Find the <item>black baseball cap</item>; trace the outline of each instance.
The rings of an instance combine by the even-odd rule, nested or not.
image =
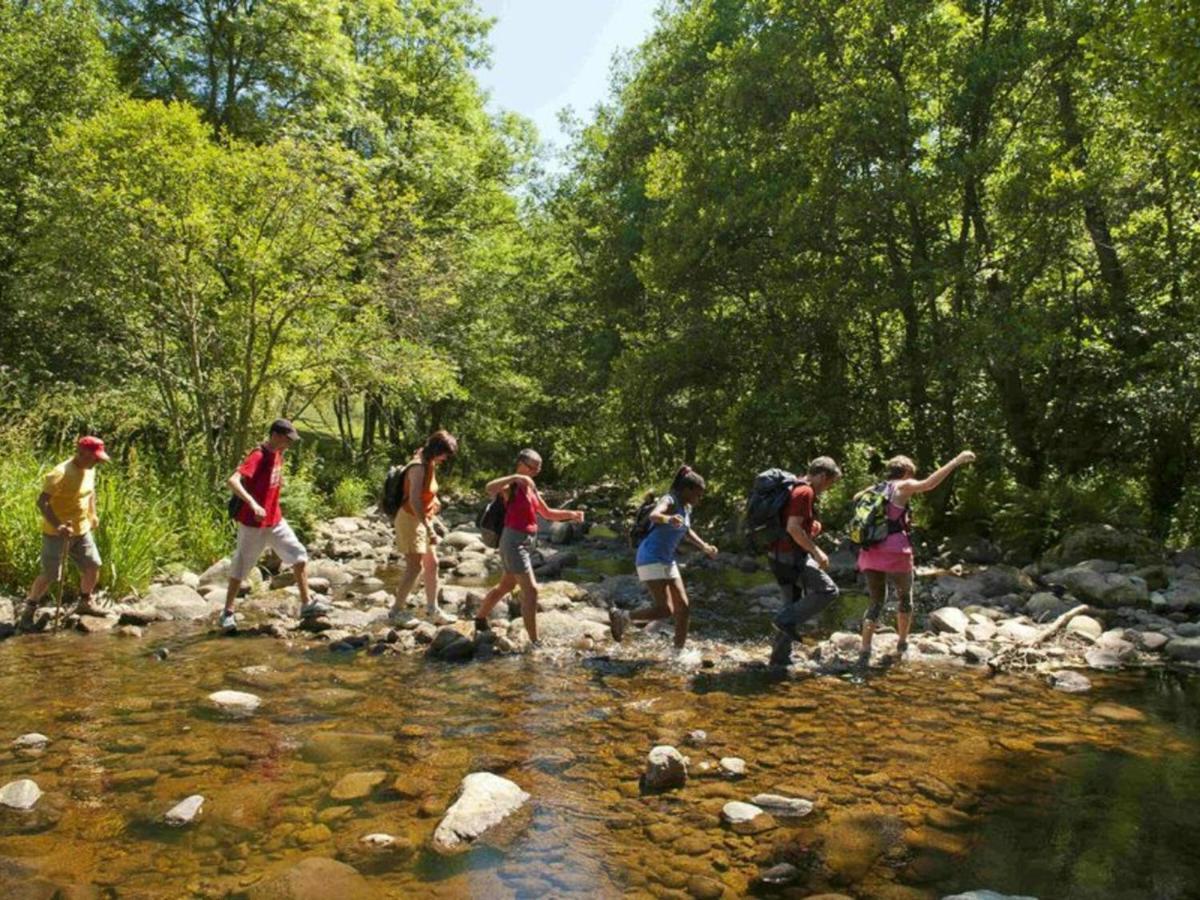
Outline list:
[[[302,439],[290,420],[281,418],[274,421],[270,428],[270,433],[276,433],[283,434],[295,441]]]

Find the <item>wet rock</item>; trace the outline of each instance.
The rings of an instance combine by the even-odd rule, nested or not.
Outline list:
[[[989,890],[972,890],[967,892],[943,897],[942,900],[1037,900],[1037,898],[1024,895],[1005,895]]]
[[[688,894],[697,900],[717,900],[725,893],[725,887],[721,882],[713,878],[693,873],[688,879],[686,887]]]
[[[721,815],[722,821],[733,831],[738,834],[747,835],[756,834],[774,828],[775,824],[774,819],[761,808],[752,804],[739,801],[730,801],[724,805]]]
[[[141,638],[144,632],[140,626],[128,625],[119,625],[113,629],[113,634],[116,636],[130,638]]]
[[[800,869],[789,863],[783,862],[762,871],[758,877],[758,881],[765,885],[775,887],[788,885],[798,881],[802,873]]]
[[[27,778],[11,782],[0,788],[0,806],[18,810],[32,810],[43,794],[36,782]]]
[[[689,731],[684,740],[685,744],[692,747],[700,747],[707,743],[708,737],[707,732],[700,729]]]
[[[42,750],[49,744],[49,738],[40,733],[32,732],[17,737],[12,743],[12,747],[16,750]]]
[[[202,811],[204,797],[200,795],[191,795],[173,807],[164,814],[163,821],[173,827],[180,827],[191,823]]]
[[[246,692],[230,690],[221,690],[208,695],[207,699],[210,706],[223,713],[233,716],[247,716],[253,714],[261,704],[261,699],[256,695]]]
[[[154,784],[159,778],[159,770],[148,768],[141,768],[112,773],[108,778],[110,786],[116,790],[130,790]]]
[[[979,642],[985,642],[992,639],[995,635],[997,630],[997,626],[989,620],[979,622],[973,622],[966,628],[965,635],[968,640]]]
[[[765,793],[754,796],[750,802],[755,805],[776,816],[797,818],[805,816],[812,812],[814,805],[810,800]]]
[[[1065,628],[1066,633],[1071,634],[1094,643],[1103,633],[1103,625],[1097,620],[1087,615],[1078,615],[1069,621]]]
[[[1176,638],[1169,641],[1164,648],[1167,656],[1174,660],[1185,662],[1200,663],[1200,636],[1190,638]]]
[[[1019,644],[1029,644],[1040,635],[1041,631],[1038,627],[1013,619],[1005,622],[997,629],[997,639]]]
[[[736,779],[744,777],[746,772],[746,764],[743,759],[736,757],[725,757],[720,759],[719,764],[720,773],[727,778]]]
[[[1111,650],[1092,646],[1085,654],[1085,660],[1090,669],[1114,671],[1121,668],[1121,660],[1117,653]]]
[[[1092,716],[1119,723],[1138,723],[1146,720],[1145,714],[1133,708],[1113,703],[1098,703],[1089,710]]]
[[[466,848],[489,829],[497,825],[520,808],[530,799],[529,795],[513,782],[488,772],[478,772],[467,775],[463,780],[456,799],[435,831],[433,838],[433,848],[442,853],[454,852]]]
[[[363,876],[350,866],[332,859],[316,857],[305,859],[252,885],[241,895],[247,900],[327,900],[332,897],[341,900],[375,900],[382,896]]]
[[[1039,592],[1032,595],[1024,606],[1024,613],[1034,619],[1048,619],[1056,617],[1067,611],[1069,604],[1052,592]]]
[[[1145,606],[1149,604],[1149,589],[1144,580],[1135,576],[1128,576],[1113,572],[1097,571],[1097,567],[1085,563],[1047,574],[1043,579],[1049,584],[1061,586],[1074,595],[1098,606],[1109,608],[1115,608],[1122,605]]]
[[[111,630],[115,626],[117,621],[116,617],[83,615],[77,617],[75,627],[76,630],[86,634],[94,634],[103,633]]]
[[[956,634],[964,634],[970,623],[966,615],[962,610],[955,607],[943,607],[930,614],[930,623],[937,632]]]
[[[394,847],[397,843],[396,838],[389,834],[383,833],[371,833],[363,836],[360,840],[361,843],[378,848],[389,848]]]
[[[986,663],[991,659],[993,655],[992,651],[985,647],[978,644],[968,644],[963,651],[963,657],[966,662],[973,665],[982,665]]]
[[[460,550],[470,550],[484,554],[488,549],[478,534],[462,531],[452,531],[441,541],[445,545]]]
[[[653,748],[648,755],[645,772],[642,777],[642,788],[650,793],[680,788],[686,783],[688,774],[688,760],[674,747],[667,745],[660,745]]]
[[[154,608],[159,616],[171,620],[183,621],[205,619],[215,611],[216,605],[205,599],[194,589],[185,585],[159,585],[151,588],[144,599],[144,605]]]
[[[169,619],[168,614],[160,613],[157,608],[147,603],[140,603],[133,605],[118,605],[113,608],[113,612],[117,615],[117,622],[118,626],[130,625],[140,627],[145,627],[159,621],[165,621]]]
[[[1157,632],[1148,631],[1138,633],[1136,644],[1144,651],[1149,652],[1157,652],[1163,650],[1170,639],[1168,636]]]
[[[456,662],[469,660],[474,657],[476,650],[475,643],[457,630],[448,626],[438,630],[427,652],[428,656],[439,660]]]
[[[336,801],[351,801],[363,799],[369,796],[374,789],[386,779],[388,773],[381,771],[367,771],[347,774],[340,779],[330,791],[330,798]]]
[[[1091,689],[1092,683],[1088,678],[1080,673],[1070,670],[1060,670],[1050,673],[1049,678],[1051,686],[1055,690],[1068,693],[1076,693],[1085,692]]]
[[[317,823],[296,831],[294,836],[296,841],[303,846],[313,846],[331,840],[333,836],[331,829],[326,825],[322,823]]]

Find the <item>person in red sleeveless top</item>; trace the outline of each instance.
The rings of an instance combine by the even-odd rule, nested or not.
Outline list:
[[[484,598],[474,622],[477,632],[489,630],[488,616],[500,599],[510,593],[516,585],[520,587],[522,616],[527,633],[535,646],[539,646],[536,620],[538,589],[530,554],[535,545],[538,517],[551,521],[584,522],[584,512],[550,508],[539,493],[533,480],[541,470],[542,460],[539,454],[530,448],[519,452],[515,474],[495,479],[485,487],[490,496],[505,492],[507,499],[505,517],[499,545],[499,552],[504,572],[500,581]]]

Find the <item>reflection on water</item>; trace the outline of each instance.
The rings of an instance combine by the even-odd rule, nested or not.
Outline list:
[[[901,666],[862,683],[836,678],[782,679],[762,671],[679,672],[655,658],[519,658],[449,668],[412,658],[369,658],[258,638],[222,639],[192,632],[156,632],[153,642],[49,635],[0,645],[0,690],[7,699],[0,753],[0,783],[31,776],[46,793],[32,816],[0,814],[0,878],[12,884],[93,885],[113,896],[223,896],[245,889],[264,873],[308,856],[335,856],[362,871],[384,896],[735,896],[764,891],[754,880],[766,866],[788,861],[800,871],[790,896],[836,890],[864,897],[920,898],[980,887],[1047,898],[1189,897],[1199,882],[1200,708],[1197,680],[1163,674],[1102,679],[1088,696],[1056,694],[1034,680]],[[429,838],[464,774],[485,768],[516,781],[535,798],[531,816],[488,845],[452,859],[428,851]],[[723,804],[764,791],[813,799],[817,812],[753,836],[731,834],[718,821]],[[647,751],[657,743],[677,744],[690,756],[692,779],[676,793],[642,798],[637,785]],[[255,717],[231,721],[204,711],[203,697],[220,688],[252,691],[265,701]],[[207,797],[203,818],[182,831],[157,824],[162,812],[194,792]],[[359,797],[334,796],[334,787],[347,773],[386,772],[383,782]],[[6,747],[29,730],[52,739],[41,757],[20,756]],[[736,783],[719,778],[715,762],[726,755],[745,758],[748,774]],[[737,609],[712,604],[710,625],[741,631]],[[377,831],[398,837],[398,850],[367,850],[359,838]],[[706,745],[686,748],[683,738],[697,728],[708,732]],[[150,652],[163,643],[175,648],[164,663]],[[761,637],[764,616],[745,615]],[[727,589],[697,582],[700,595]]]

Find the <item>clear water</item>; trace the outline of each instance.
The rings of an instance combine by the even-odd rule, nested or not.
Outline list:
[[[32,816],[0,811],[0,881],[9,895],[51,896],[54,889],[89,885],[103,897],[225,896],[307,856],[334,856],[356,867],[383,896],[519,897],[770,893],[754,881],[763,867],[788,860],[803,873],[785,896],[837,891],[862,897],[925,898],[977,887],[1050,898],[1185,898],[1200,895],[1200,679],[1160,672],[1100,678],[1089,695],[1060,695],[1033,679],[913,666],[894,668],[862,682],[836,678],[785,679],[727,667],[684,671],[665,662],[665,640],[642,639],[617,658],[570,653],[452,666],[411,658],[373,658],[259,638],[220,638],[198,630],[165,631],[161,626],[141,641],[67,635],[24,638],[0,643],[0,696],[4,696],[0,783],[32,776],[46,793]],[[532,815],[492,843],[449,859],[429,851],[429,838],[464,774],[482,769],[504,774],[533,795]],[[715,577],[694,579],[695,628],[707,655],[731,646],[763,656],[764,615],[748,613],[741,587]],[[818,804],[814,814],[751,837],[734,835],[719,824],[722,804],[761,792],[807,797]],[[692,779],[677,793],[643,798],[637,786],[646,754],[657,743],[676,743],[690,756]],[[252,718],[231,721],[205,711],[203,697],[223,687],[253,691],[265,702]],[[331,799],[330,789],[346,773],[376,770],[387,776],[370,797],[348,802]],[[194,792],[207,797],[203,817],[182,831],[156,824],[163,811]],[[22,757],[7,749],[12,738],[33,730],[52,739],[41,757]],[[716,761],[727,754],[746,759],[747,777],[732,783],[716,775]],[[359,838],[375,831],[400,837],[400,851],[367,851]],[[1142,721],[1120,722],[1092,714],[1100,702],[1141,711]],[[706,746],[684,748],[683,737],[694,728],[708,732]],[[151,652],[164,644],[173,650],[164,662]]]

